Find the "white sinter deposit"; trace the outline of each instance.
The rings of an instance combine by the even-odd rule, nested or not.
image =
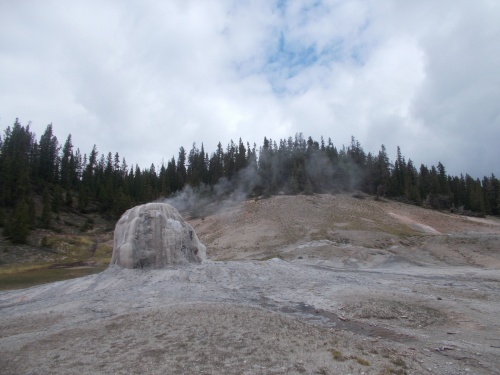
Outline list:
[[[116,224],[114,235],[114,244],[111,265],[118,265],[128,269],[139,268],[159,269],[171,265],[194,263],[200,263],[206,259],[206,248],[199,240],[193,228],[183,220],[178,211],[173,207],[165,203],[149,203],[127,210]]]

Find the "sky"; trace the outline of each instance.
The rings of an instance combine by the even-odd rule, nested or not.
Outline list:
[[[18,118],[40,137],[50,122],[60,143],[71,133],[74,147],[88,154],[95,143],[99,153],[117,152],[131,164],[146,168],[177,158],[180,145],[189,151],[194,143],[211,154],[220,141],[224,147],[231,141],[262,145],[264,136],[278,141],[300,133],[319,141],[321,136],[331,138],[337,149],[349,144],[353,135],[367,152],[377,153],[384,143],[391,160],[395,160],[397,147],[418,166],[443,164],[449,174],[469,173],[473,178],[500,174],[500,2],[493,0],[197,0],[93,1],[20,0],[0,2],[0,130],[4,130]]]

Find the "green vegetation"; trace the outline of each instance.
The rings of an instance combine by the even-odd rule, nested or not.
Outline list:
[[[0,268],[0,290],[7,289],[23,288],[44,283],[88,275],[100,272],[108,267],[112,253],[111,233],[103,234],[98,237],[93,237],[86,234],[80,235],[74,235],[51,233],[43,236],[40,241],[40,249],[24,248],[23,254],[28,258],[33,258],[32,260],[15,258],[10,262],[5,262]],[[3,260],[7,259],[9,253],[19,252],[21,249],[4,248]]]
[[[295,194],[332,193],[342,191],[352,192],[356,191],[439,209],[450,209],[460,213],[474,215],[500,215],[500,182],[494,175],[478,180],[468,175],[450,176],[443,165],[416,168],[411,160],[406,161],[398,147],[396,161],[391,162],[383,145],[378,153],[367,153],[353,136],[350,145],[337,149],[329,138],[327,142],[322,138],[319,143],[300,134],[278,141],[264,138],[262,146],[230,142],[225,149],[219,141],[215,151],[210,156],[202,144],[200,149],[194,144],[189,152],[180,146],[177,161],[173,156],[167,163],[142,169],[137,165],[129,167],[125,159],[111,152],[100,154],[95,144],[88,155],[73,147],[71,134],[61,145],[50,123],[38,140],[29,125],[23,126],[17,118],[13,125],[8,127],[0,138],[0,225],[4,239],[1,250],[11,246],[13,251],[23,244],[36,248],[42,245],[59,251],[61,246],[79,254],[78,245],[49,237],[56,234],[79,233],[83,236],[90,232],[105,231],[96,221],[105,221],[106,230],[112,230],[115,221],[127,208],[174,194],[188,187],[206,195],[228,194],[236,190],[252,197],[268,197],[280,193]],[[45,239],[35,237],[44,231],[50,232]],[[78,255],[70,256],[76,262],[82,261]],[[408,236],[414,234],[406,228]]]
[[[13,268],[6,269],[0,268],[0,290],[24,288],[46,283],[74,278],[88,275],[98,273],[107,268],[108,264],[100,264],[92,267],[77,267],[54,269],[47,265],[29,266],[11,269]]]
[[[390,366],[387,366],[379,372],[378,375],[404,375],[406,374],[405,370],[401,369],[395,369]]]
[[[401,358],[399,357],[391,361],[393,364],[404,369],[408,368],[407,367],[406,362]]]
[[[332,356],[334,360],[339,361],[345,361],[349,358],[344,357],[341,352],[335,349],[331,349]]]
[[[306,140],[302,134],[277,141],[265,138],[262,146],[231,142],[225,149],[219,144],[210,157],[202,145],[200,150],[194,143],[189,153],[181,146],[177,157],[158,167],[153,164],[147,169],[131,166],[117,153],[100,154],[95,144],[87,156],[73,147],[71,135],[68,136],[62,149],[50,123],[38,142],[28,126],[23,126],[17,119],[12,127],[8,126],[0,140],[0,225],[4,225],[4,234],[14,242],[25,243],[32,228],[50,228],[55,218],[64,210],[84,213],[96,213],[115,220],[127,209],[135,205],[168,196],[189,186],[207,193],[223,181],[226,194],[243,186],[248,196],[269,196],[283,192],[287,194],[307,194],[346,191],[356,191],[440,209],[450,209],[467,214],[485,214],[500,215],[500,181],[493,175],[476,180],[468,175],[458,177],[447,175],[444,165],[415,167],[411,159],[406,161],[398,146],[396,161],[391,162],[383,145],[377,154],[367,153],[353,136],[350,145],[337,149],[330,139],[317,142],[310,137]]]
[[[335,349],[331,349],[330,351],[334,360],[343,362],[344,361],[350,360],[354,360],[358,363],[363,366],[370,366],[370,363],[364,359],[357,356],[344,356],[339,350]]]
[[[370,366],[370,363],[366,360],[362,358],[358,357],[354,357],[355,360],[360,364],[364,366]]]

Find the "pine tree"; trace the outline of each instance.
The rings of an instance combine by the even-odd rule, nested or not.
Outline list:
[[[500,180],[496,178],[494,174],[492,174],[490,179],[491,183],[491,191],[488,197],[490,201],[491,211],[492,215],[500,215]]]
[[[196,146],[196,143],[193,143],[192,149],[190,151],[188,157],[188,164],[186,174],[186,182],[192,186],[199,186],[200,182],[201,182],[200,173],[198,162],[200,152]]]
[[[226,152],[224,156],[224,176],[228,178],[229,180],[235,175],[236,169],[236,147],[233,141],[234,140],[231,140],[227,147]]]
[[[187,172],[185,162],[186,164],[186,155],[185,150],[181,145],[179,152],[179,156],[177,162],[177,188],[178,190],[182,190],[186,182],[186,180]]]
[[[68,136],[63,148],[61,160],[60,176],[61,184],[66,189],[70,187],[72,182],[72,177],[74,165],[73,153],[72,151],[73,147],[71,139],[71,134]]]
[[[88,194],[87,188],[85,186],[81,185],[79,186],[78,197],[78,208],[80,212],[84,212],[87,206],[89,197]]]
[[[421,198],[419,193],[418,184],[418,174],[416,168],[415,168],[411,159],[409,159],[406,170],[405,185],[405,196],[409,201],[417,204],[421,204]]]
[[[58,155],[59,149],[57,137],[53,133],[52,124],[49,124],[40,139],[39,148],[39,175],[42,181],[50,183],[57,181],[58,177],[58,168],[59,164]]]
[[[28,212],[28,220],[29,228],[31,229],[35,229],[36,225],[36,210],[35,203],[31,195],[26,200]]]
[[[4,235],[9,236],[13,243],[25,243],[30,231],[29,227],[30,225],[29,210],[27,202],[23,200],[18,205],[15,210],[4,231]]]
[[[246,156],[246,150],[241,138],[239,140],[238,150],[236,155],[235,166],[235,170],[238,171],[242,170],[242,169],[246,168],[246,161],[247,163]]]
[[[449,195],[449,186],[447,178],[447,174],[444,165],[440,162],[438,162],[437,171],[438,171],[439,191],[438,193],[441,194],[445,195]]]
[[[391,195],[398,197],[403,197],[405,194],[405,184],[407,172],[407,168],[405,160],[402,155],[400,147],[398,145],[397,150],[397,158],[394,164],[393,178],[391,185]]]
[[[61,186],[59,184],[55,185],[54,190],[52,201],[52,211],[57,214],[60,210],[61,205],[63,201],[62,190]]]
[[[8,127],[5,131],[3,141],[0,150],[0,204],[9,207],[14,207],[30,193],[31,160],[34,140],[34,134],[30,132],[29,125],[25,127],[21,125],[17,118],[12,128]]]
[[[52,209],[51,206],[51,202],[49,192],[47,187],[45,187],[43,193],[43,205],[41,219],[41,227],[46,229],[50,227],[51,221],[51,213]]]
[[[175,192],[179,189],[178,184],[178,180],[176,162],[174,157],[172,157],[172,159],[168,162],[166,172],[168,185],[170,188],[170,192]]]
[[[73,204],[73,198],[70,190],[68,190],[66,191],[65,200],[65,205],[70,208],[72,208]]]
[[[214,185],[224,176],[224,151],[222,146],[219,141],[216,151],[212,155],[209,161],[208,176],[209,184]]]

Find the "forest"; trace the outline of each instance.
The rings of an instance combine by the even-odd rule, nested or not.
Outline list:
[[[435,209],[447,210],[473,216],[500,215],[500,180],[493,175],[476,180],[469,175],[451,176],[440,162],[435,166],[415,165],[411,159],[406,160],[398,146],[396,159],[391,161],[383,144],[377,154],[366,152],[353,136],[349,145],[336,148],[331,140],[306,138],[300,133],[287,139],[273,140],[265,137],[261,146],[246,144],[240,139],[237,144],[232,141],[224,148],[220,142],[211,154],[206,152],[203,143],[199,149],[194,142],[190,151],[179,148],[178,157],[156,166],[153,162],[149,169],[127,164],[126,159],[116,152],[100,153],[96,145],[86,154],[73,146],[71,134],[60,144],[50,123],[38,140],[29,125],[23,126],[17,118],[12,126],[7,127],[0,138],[0,226],[5,236],[15,243],[24,243],[31,230],[38,228],[50,228],[53,218],[62,209],[78,212],[96,212],[114,221],[127,209],[139,204],[173,196],[187,188],[220,195],[229,194],[237,190],[246,197],[267,197],[278,194],[299,194],[361,192],[380,198],[391,199]]]

